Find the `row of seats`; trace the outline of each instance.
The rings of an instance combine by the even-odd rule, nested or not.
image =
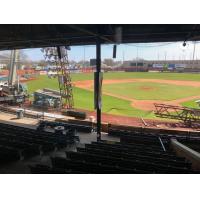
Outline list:
[[[52,157],[51,159],[52,163],[52,167],[40,164],[39,166],[38,164],[30,166],[31,173],[42,174],[46,174],[58,171],[58,173],[61,172],[64,174],[66,173],[79,174],[89,174],[93,173],[100,174],[114,174],[118,173],[123,174],[137,174],[146,173],[145,171],[133,169],[127,169],[120,167],[108,166],[110,165],[95,163],[91,162],[87,162],[79,160],[71,160],[66,158],[58,157]],[[46,168],[47,170],[44,169]],[[42,167],[42,171],[41,169]],[[59,172],[58,170],[59,168]]]
[[[45,132],[17,126],[5,124],[0,123],[0,161],[2,164],[7,162],[16,161],[24,158],[28,158],[33,156],[38,155],[42,152],[46,152],[53,151],[57,148],[63,148],[67,146],[69,144],[74,143],[75,139],[79,139],[74,135],[74,131],[71,131],[71,135],[69,134],[65,135]]]
[[[90,133],[91,131],[91,126],[84,125],[80,125],[71,123],[58,122],[42,121],[41,120],[39,127],[38,125],[38,130],[44,130],[45,127],[49,127],[53,128],[57,126],[63,126],[66,128],[64,129],[68,129],[77,130],[75,131]]]
[[[170,165],[166,165],[158,164],[154,162],[151,162],[133,159],[127,159],[124,157],[113,157],[112,155],[108,154],[109,155],[96,154],[95,152],[91,153],[85,152],[66,152],[67,158],[71,160],[80,160],[84,162],[89,162],[96,163],[104,165],[115,166],[122,167],[128,169],[142,170],[151,173],[188,173],[191,171],[190,170],[184,167],[178,167]]]
[[[11,148],[15,151],[20,153],[19,154],[25,158],[26,158],[40,154],[40,149],[39,145],[34,144],[30,143],[27,143],[20,141],[20,138],[14,139],[13,140],[13,136],[11,140],[10,139],[1,137],[0,140],[0,145],[3,147],[7,148]]]
[[[119,150],[123,152],[130,152],[139,154],[143,155],[152,156],[156,157],[161,158],[164,156],[167,158],[175,158],[175,155],[171,153],[166,152],[159,150],[151,149],[150,147],[134,145],[127,145],[119,143],[113,144],[111,145],[104,142],[92,142],[92,144],[87,144],[84,146],[89,147],[87,146],[91,147],[94,146],[94,148],[103,148],[103,149],[116,151]]]
[[[34,132],[36,133],[32,132],[32,133],[21,130],[6,129],[2,129],[0,132],[0,133],[2,136],[10,138],[15,137],[21,138],[21,140],[29,141],[33,141],[41,143],[43,143],[43,145],[48,144],[54,144],[58,146],[59,147],[66,146],[67,141],[67,137],[65,137],[62,135],[51,136],[47,136],[41,132],[40,133]],[[52,133],[51,135],[53,135]]]
[[[173,133],[170,131],[165,130],[165,132],[161,133],[156,133],[147,131],[143,128],[135,130],[129,131],[131,130],[125,130],[113,128],[109,128],[108,133],[110,134],[108,135],[116,136],[121,137],[119,136],[124,136],[129,135],[127,136],[136,135],[140,135],[152,137],[153,136],[158,136],[158,135],[163,138],[163,139],[168,138],[168,139],[174,137],[178,139],[196,138],[196,137],[200,138],[200,133],[195,132],[177,133],[178,134]]]
[[[124,173],[128,174],[141,173],[170,173],[174,174],[183,173],[198,173],[191,169],[191,163],[186,161],[184,157],[177,157],[174,152],[169,149],[170,139],[167,135],[158,135],[154,134],[138,133],[127,132],[120,136],[120,142],[100,141],[89,144],[85,144],[84,148],[77,147],[76,151],[66,151],[66,157],[52,157],[51,160],[52,163],[51,166],[35,165],[30,167],[32,173],[51,173],[55,173],[56,171],[64,173],[96,173],[100,174],[109,173]]]
[[[152,148],[156,148],[156,146],[158,150],[162,151],[166,151],[166,149],[169,150],[169,145],[167,144],[169,144],[168,140],[164,140],[160,137],[156,136],[158,137],[152,136],[154,137],[148,137],[141,135],[135,135],[127,136],[129,135],[125,135],[120,137],[120,142],[124,144],[132,144],[136,145],[138,144],[146,146],[150,146]]]
[[[16,151],[16,149],[8,147],[3,147],[5,146],[0,145],[0,164],[8,163],[9,162],[16,161],[20,159],[20,155],[18,151]]]
[[[80,173],[98,173],[102,174],[107,173],[126,173],[128,174],[141,173],[196,173],[191,168],[191,163],[186,162],[184,158],[180,158],[176,156],[170,152],[159,152],[149,151],[149,149],[142,148],[142,146],[137,146],[129,144],[128,145],[121,143],[115,143],[111,144],[106,141],[101,141],[97,142],[94,142],[90,144],[86,144],[84,148],[77,148],[77,152],[70,151],[66,152],[66,157],[51,157],[52,163],[51,170],[54,171],[54,169],[62,169],[64,174],[65,170],[66,173],[74,171],[78,171]],[[31,169],[31,173],[43,173],[38,166],[32,166],[35,170]]]
[[[75,170],[68,170],[61,168],[52,167],[47,165],[41,164],[38,164],[34,165],[30,165],[29,167],[32,174],[83,174],[83,172]]]
[[[125,166],[110,165],[110,163],[103,162],[99,162],[92,159],[93,160],[86,160],[82,158],[83,159],[60,158],[62,157],[54,157],[50,159],[52,160],[52,166],[55,168],[60,168],[68,170],[72,169],[80,171],[83,173],[106,174],[117,174],[115,173],[122,174],[135,174],[148,173],[144,170],[140,170],[132,168],[132,169],[124,167]],[[68,154],[70,152],[66,152],[68,156]],[[76,151],[71,153],[75,153],[76,155]]]
[[[109,135],[117,136],[121,138],[121,142],[125,143],[129,142],[133,143],[133,141],[132,137],[134,137],[134,143],[136,144],[137,141],[138,145],[141,141],[142,140],[142,144],[158,146],[159,148],[163,149],[163,145],[165,149],[169,149],[169,145],[170,137],[167,135],[160,135],[152,133],[148,133],[137,131],[120,130],[118,129],[109,129]],[[161,142],[162,140],[162,144],[161,146]],[[141,137],[141,140],[140,139]]]
[[[105,156],[93,154],[76,152],[66,152],[67,158],[59,157],[52,157],[52,167],[49,167],[50,170],[45,171],[36,165],[37,166],[31,166],[31,173],[38,173],[36,174],[45,173],[56,173],[57,169],[63,170],[58,172],[65,173],[81,173],[110,174],[134,174],[157,173],[193,173],[192,171],[185,168],[176,167],[172,167],[160,165],[151,164],[147,163],[129,160],[121,159],[109,156]]]
[[[80,152],[85,152],[105,155],[111,155],[114,157],[124,158],[128,159],[145,161],[157,163],[162,163],[165,165],[171,165],[169,164],[176,166],[184,166],[191,167],[191,165],[190,163],[186,163],[185,160],[178,160],[175,156],[170,158],[165,156],[159,157],[151,155],[146,155],[141,152],[141,153],[136,152],[124,151],[120,149],[115,149],[115,150],[98,146],[99,145],[94,146],[88,146],[85,148],[78,148],[76,149]]]
[[[1,129],[6,131],[7,133],[10,129],[13,134],[15,133],[22,136],[29,136],[30,138],[33,137],[38,139],[45,140],[49,142],[58,143],[59,145],[63,145],[60,143],[64,142],[64,145],[66,145],[66,141],[71,142],[68,140],[72,140],[73,143],[73,139],[78,139],[76,135],[75,137],[75,133],[74,130],[67,130],[67,134],[66,135],[60,134],[49,133],[47,132],[41,131],[20,127],[15,127],[15,130],[13,130],[13,126],[12,125],[6,126],[8,125],[2,125],[6,127],[1,127],[1,125],[0,124]]]

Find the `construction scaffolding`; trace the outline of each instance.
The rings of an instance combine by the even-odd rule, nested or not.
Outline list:
[[[154,104],[156,109],[155,112],[154,112],[157,117],[173,119],[180,120],[187,124],[191,125],[193,123],[199,123],[200,121],[200,109],[196,109],[185,107],[171,105],[161,104]]]

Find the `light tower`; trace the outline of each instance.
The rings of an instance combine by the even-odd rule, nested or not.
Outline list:
[[[70,47],[59,46],[57,47],[49,47],[41,49],[41,50],[44,54],[45,60],[51,64],[56,65],[57,74],[60,92],[62,103],[62,107],[64,108],[71,109],[74,107],[73,92],[69,67],[68,55],[67,50],[70,50]]]

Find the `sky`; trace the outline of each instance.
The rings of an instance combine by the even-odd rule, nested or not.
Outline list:
[[[193,42],[188,42],[185,48],[182,42],[168,42],[166,43],[150,43],[126,44],[121,44],[117,46],[117,56],[115,60],[128,60],[132,60],[136,58],[136,57],[143,58],[147,60],[165,60],[165,58],[168,60],[187,60],[193,58],[194,44]],[[82,60],[89,60],[96,57],[95,46],[89,45],[91,46],[79,46],[71,47],[71,50],[69,52],[69,60],[79,61]],[[38,60],[44,59],[43,53],[38,49],[26,49],[24,50],[31,60],[37,61]],[[113,45],[102,45],[102,60],[106,58],[112,58],[112,53]],[[200,59],[200,42],[196,42],[195,49],[195,59]]]

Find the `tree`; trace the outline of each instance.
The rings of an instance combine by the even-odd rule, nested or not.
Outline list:
[[[114,62],[113,59],[104,59],[103,63],[108,66],[114,66]]]
[[[37,62],[38,66],[42,66],[43,67],[47,66],[47,62],[44,60],[40,60],[39,62],[38,60],[38,64]]]
[[[80,60],[77,64],[81,66],[85,66],[86,67],[90,66],[90,62],[86,60]]]

